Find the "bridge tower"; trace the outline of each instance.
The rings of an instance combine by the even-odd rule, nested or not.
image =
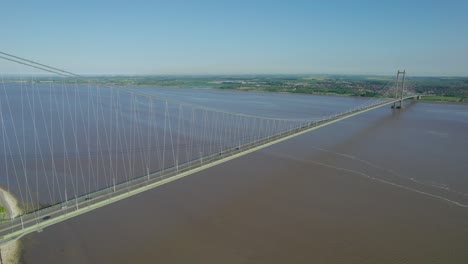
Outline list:
[[[399,104],[397,107],[397,103],[396,100],[392,106],[393,109],[400,109],[404,106],[402,105],[403,101],[403,97],[405,86],[405,70],[402,71],[398,70],[397,73],[396,85],[395,90],[395,99],[398,99],[399,96]],[[400,75],[402,75],[401,79],[400,80]]]

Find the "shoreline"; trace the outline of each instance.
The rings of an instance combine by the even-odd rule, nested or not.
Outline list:
[[[17,239],[6,243],[0,247],[1,259],[1,264],[15,264],[19,263],[20,249],[20,243]],[[7,218],[11,219],[21,214],[21,210],[19,206],[18,207],[18,202],[16,198],[10,193],[6,190],[0,187],[0,205],[4,206],[7,212]]]

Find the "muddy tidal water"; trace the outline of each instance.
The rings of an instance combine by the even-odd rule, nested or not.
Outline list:
[[[209,169],[47,228],[42,232],[29,235],[22,239],[22,263],[247,263],[360,263],[468,263],[468,105],[409,102],[404,109],[397,111],[384,107],[347,119]],[[248,93],[181,89],[172,90],[143,88],[148,92],[187,102],[241,112],[248,111],[267,116],[294,116],[294,110],[302,119],[308,110],[313,116],[328,112],[336,105],[343,107],[359,99],[336,97]]]

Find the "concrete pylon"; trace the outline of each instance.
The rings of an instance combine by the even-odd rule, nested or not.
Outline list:
[[[403,102],[403,98],[405,86],[405,70],[402,71],[404,72],[401,72],[403,76],[402,78],[402,82],[400,96],[400,101],[399,108],[402,108],[403,107],[402,102]]]
[[[405,87],[405,70],[402,71],[398,70],[397,72],[397,76],[395,92],[395,100],[401,99],[399,100],[399,104],[397,107],[397,102],[395,101],[391,108],[394,109],[398,109],[403,108],[403,103],[402,105],[403,99],[403,95]],[[402,76],[400,81],[400,75],[402,75]]]

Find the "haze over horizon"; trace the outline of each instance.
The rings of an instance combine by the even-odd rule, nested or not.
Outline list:
[[[454,0],[441,2],[423,1],[361,1],[357,2],[333,1],[314,3],[307,1],[295,1],[286,3],[279,1],[190,1],[157,1],[150,3],[146,1],[102,1],[98,3],[87,0],[77,2],[55,1],[10,1],[2,4],[0,34],[3,40],[0,51],[9,53],[82,74],[153,75],[286,74],[346,74],[391,75],[398,69],[405,69],[413,76],[468,76],[468,31],[467,2]],[[10,70],[2,63],[0,69],[5,74]]]

